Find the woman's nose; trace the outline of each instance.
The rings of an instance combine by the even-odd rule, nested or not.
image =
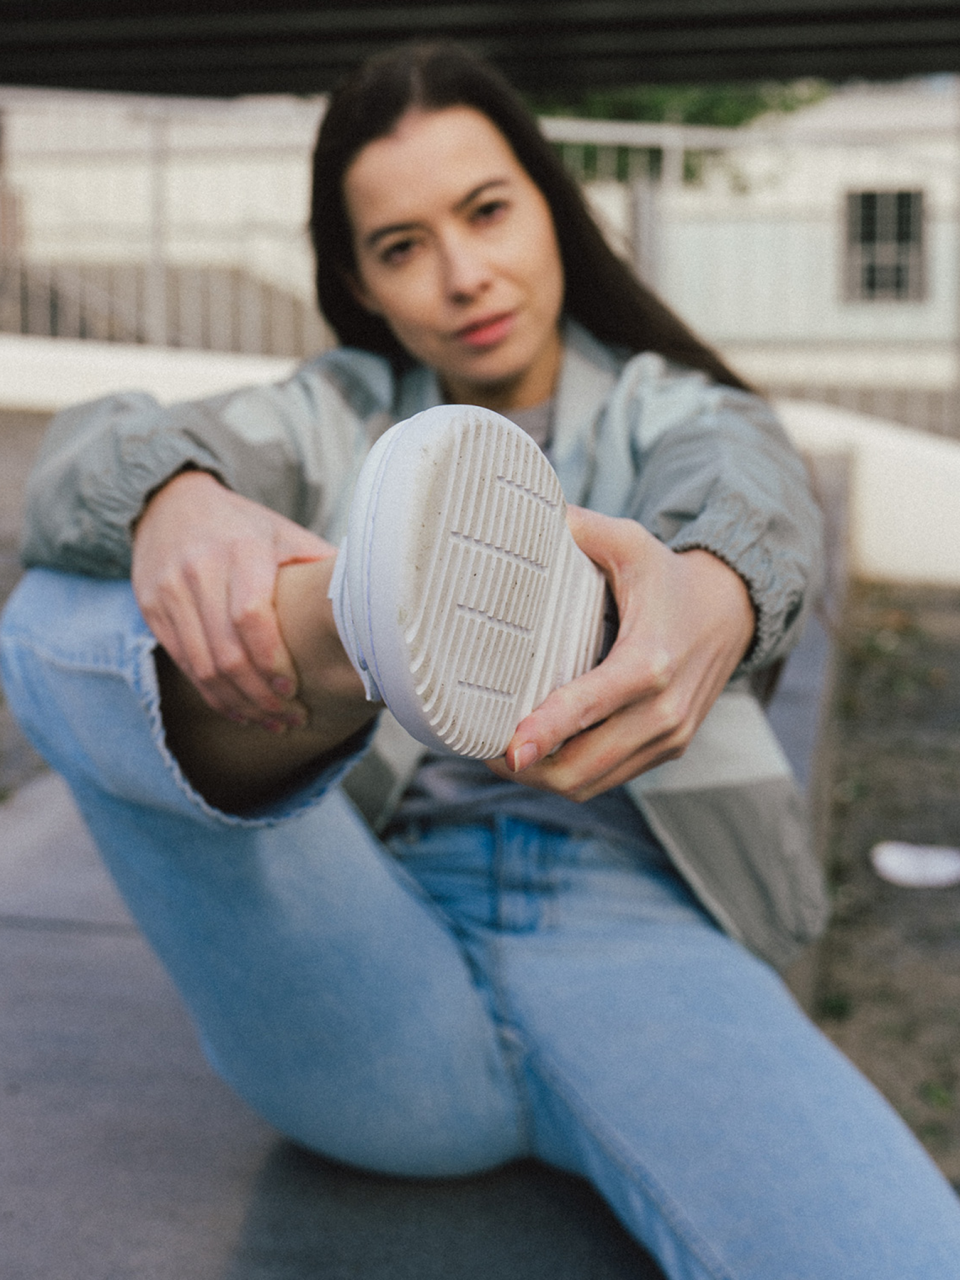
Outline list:
[[[466,299],[473,298],[486,287],[491,277],[492,272],[485,255],[475,246],[457,240],[446,244],[444,256],[445,280],[448,294],[455,299]]]

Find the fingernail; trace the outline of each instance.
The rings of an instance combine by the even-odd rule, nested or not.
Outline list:
[[[242,726],[247,725],[248,721],[241,713],[234,711],[229,711],[225,713],[227,719],[236,724]]]
[[[284,722],[290,729],[300,729],[305,727],[307,723],[307,714],[300,712],[293,712],[284,717]]]
[[[273,690],[278,696],[286,698],[291,696],[294,691],[294,683],[290,678],[281,676],[273,679],[271,683]]]
[[[286,726],[282,721],[270,719],[261,722],[264,729],[271,734],[283,734],[286,730]]]
[[[522,745],[514,754],[514,772],[519,772],[535,763],[538,758],[538,751],[536,745],[528,742]]]

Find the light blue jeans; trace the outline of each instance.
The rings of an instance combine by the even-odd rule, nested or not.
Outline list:
[[[246,821],[214,811],[192,792],[164,745],[150,637],[127,586],[36,571],[26,577],[10,602],[2,629],[6,693],[28,735],[70,785],[123,895],[183,994],[215,1069],[259,1112],[290,1137],[335,1159],[399,1175],[464,1175],[528,1154],[589,1179],[674,1280],[951,1280],[960,1275],[960,1203],[892,1109],[804,1017],[774,973],[713,927],[642,827],[634,845],[616,845],[502,818],[490,824],[405,831],[383,844],[365,827],[337,786],[335,769],[276,810]]]

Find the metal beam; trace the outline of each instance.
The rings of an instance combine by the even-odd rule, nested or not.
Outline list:
[[[649,82],[782,78],[802,75],[888,77],[935,71],[960,71],[960,0],[922,4],[914,0],[787,0],[509,0],[480,0],[476,3],[417,0],[409,4],[362,0],[346,3],[300,0],[268,5],[244,0],[115,0],[79,4],[62,0],[0,0],[0,83],[198,95],[323,90],[367,54],[411,37],[452,36],[490,57],[521,87]]]

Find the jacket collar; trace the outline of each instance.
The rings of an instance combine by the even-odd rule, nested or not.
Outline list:
[[[551,450],[551,459],[568,502],[583,504],[590,490],[597,466],[597,438],[603,409],[616,383],[623,361],[574,320],[564,321],[564,353],[557,387]],[[401,420],[427,408],[443,403],[443,394],[434,371],[424,366],[416,366],[402,378],[396,417]]]
[[[564,355],[557,389],[551,458],[567,501],[583,505],[590,491],[596,470],[598,436],[603,409],[616,383],[623,362],[576,321],[566,320],[564,332]]]

